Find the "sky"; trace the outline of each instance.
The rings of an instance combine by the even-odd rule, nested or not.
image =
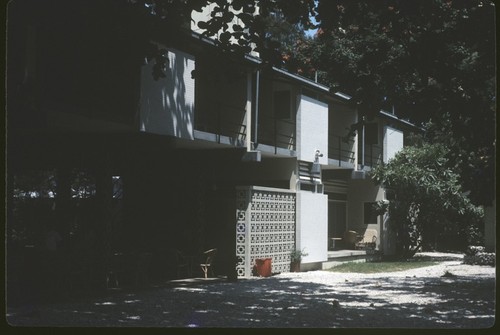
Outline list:
[[[305,31],[306,36],[311,37],[313,37],[316,33],[318,29],[316,28],[314,29],[310,29]],[[311,16],[310,15],[310,19],[312,23],[316,25],[318,23],[315,19],[315,17]]]

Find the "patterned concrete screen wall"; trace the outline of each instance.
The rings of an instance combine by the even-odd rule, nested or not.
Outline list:
[[[290,272],[290,252],[295,248],[295,192],[287,190],[251,186],[249,187],[238,187],[236,198],[236,255],[240,260],[237,266],[238,277],[248,277],[252,275],[252,269],[256,259],[263,258],[272,258],[272,273]]]

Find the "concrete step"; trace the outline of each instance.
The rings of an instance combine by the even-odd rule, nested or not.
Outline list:
[[[367,254],[365,250],[339,250],[335,251],[328,251],[328,260],[322,263],[322,267],[321,265],[322,270],[326,270],[346,262],[366,262]]]

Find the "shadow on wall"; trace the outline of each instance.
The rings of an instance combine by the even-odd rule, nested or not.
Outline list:
[[[165,71],[166,77],[154,81],[152,73],[153,61],[143,66],[141,76],[140,122],[140,130],[145,132],[164,135],[169,135],[187,139],[194,139],[193,131],[194,125],[194,80],[191,76],[191,71],[194,70],[195,63],[194,56],[175,50],[168,50],[169,68]]]

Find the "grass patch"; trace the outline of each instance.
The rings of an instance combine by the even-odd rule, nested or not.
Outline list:
[[[412,269],[436,265],[440,262],[430,261],[408,262],[347,262],[333,267],[328,270],[333,272],[356,273],[370,273],[393,272],[402,271]]]

